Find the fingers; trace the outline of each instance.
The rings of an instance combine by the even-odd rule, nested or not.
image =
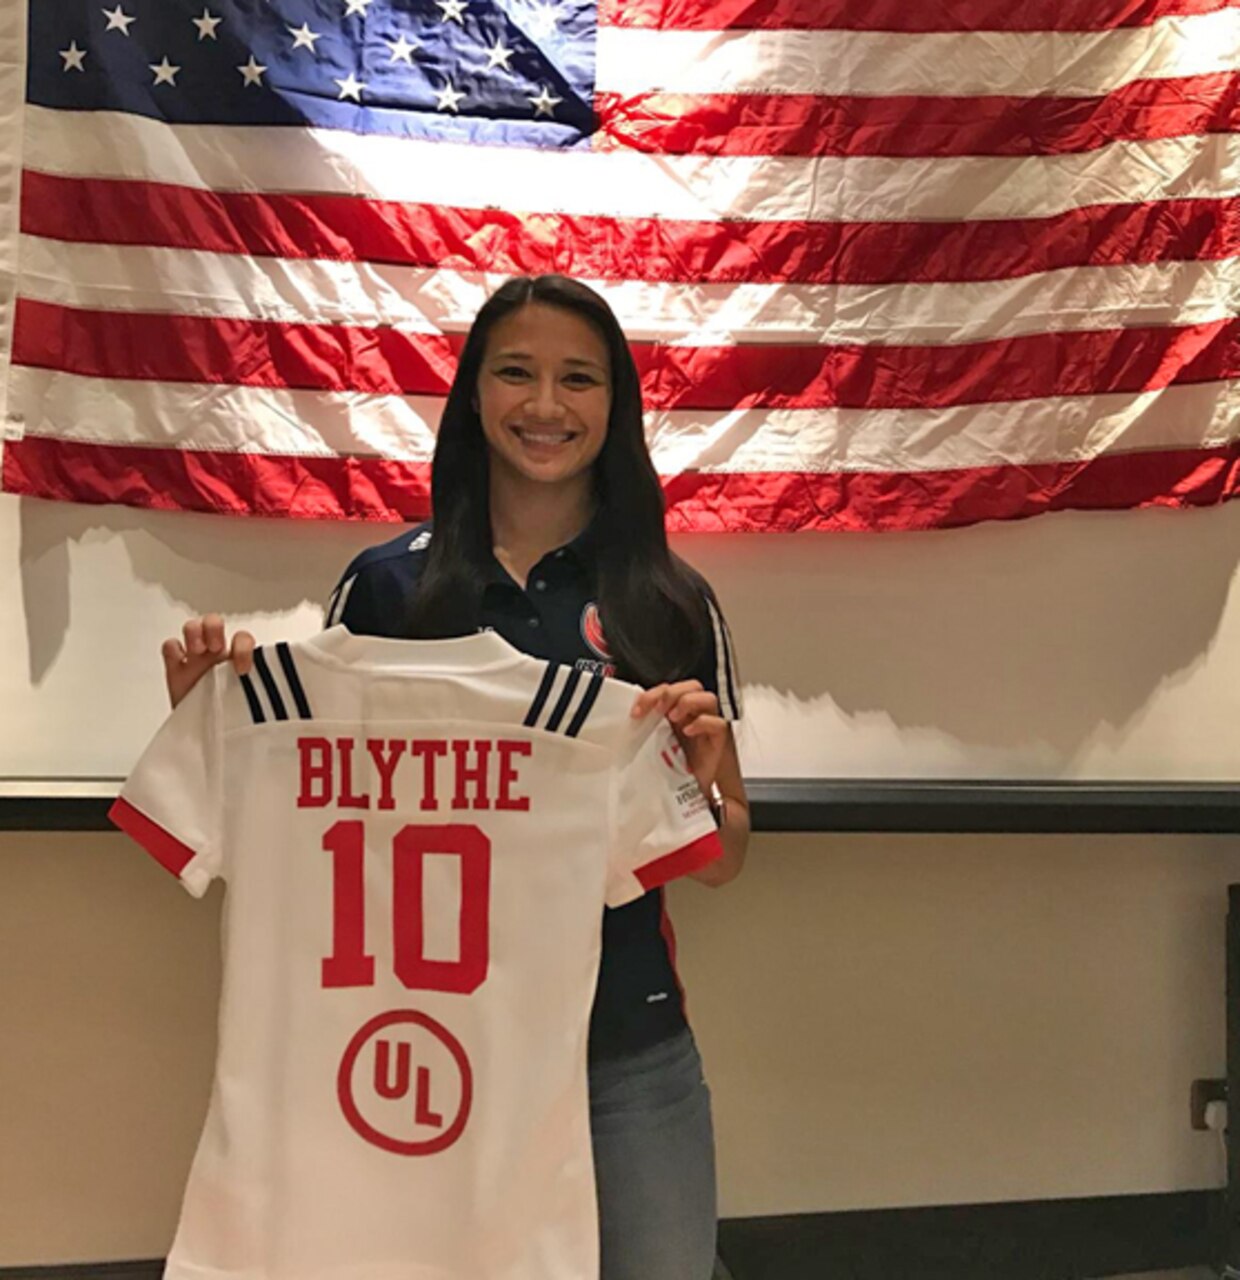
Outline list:
[[[661,714],[665,714],[687,695],[704,692],[701,682],[696,680],[680,681],[682,682],[660,684],[643,691],[636,699],[632,711],[633,717],[641,717],[656,707]],[[714,698],[714,694],[706,694],[707,697]]]
[[[253,652],[256,644],[254,636],[246,631],[238,631],[234,637],[231,649],[231,657],[234,668],[238,675],[245,675],[251,670],[253,663]]]
[[[719,715],[702,713],[685,724],[676,726],[687,736],[697,736],[711,734],[722,734],[726,731],[728,722],[725,718]]]

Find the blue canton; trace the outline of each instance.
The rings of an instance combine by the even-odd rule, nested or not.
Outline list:
[[[60,109],[124,111],[176,124],[297,125],[448,141],[560,148],[588,146],[592,131],[597,9],[590,0],[195,0],[30,0],[27,97],[33,104]]]

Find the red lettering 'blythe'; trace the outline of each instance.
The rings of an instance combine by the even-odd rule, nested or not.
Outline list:
[[[421,811],[498,809],[524,812],[530,810],[530,796],[520,793],[520,761],[533,755],[530,741],[495,739],[358,739],[305,736],[298,739],[299,766],[297,808],[384,809],[416,805]]]

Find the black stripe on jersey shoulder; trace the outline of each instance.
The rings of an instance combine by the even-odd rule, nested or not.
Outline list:
[[[593,708],[603,683],[603,676],[596,672],[591,675],[589,684],[566,731],[566,735],[570,737],[577,736]]]
[[[301,719],[306,720],[313,718],[288,642],[277,642],[276,650],[285,678]]]
[[[550,733],[558,730],[560,723],[566,713],[582,674],[581,670],[573,667],[569,672],[563,689],[552,713],[545,727]]]
[[[547,662],[538,690],[523,721],[524,727],[535,727],[549,696],[552,687],[560,667],[559,662]]]
[[[253,722],[257,724],[264,723],[266,719],[259,697],[249,674],[244,674],[240,677],[242,686]]]
[[[278,720],[285,720],[289,718],[286,708],[269,666],[263,647],[259,647],[254,650],[254,659],[255,665],[275,716]]]

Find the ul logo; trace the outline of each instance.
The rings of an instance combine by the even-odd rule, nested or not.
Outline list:
[[[468,1121],[473,1091],[472,1070],[462,1045],[444,1026],[427,1015],[411,1010],[396,1010],[376,1016],[359,1029],[346,1049],[338,1071],[338,1098],[347,1122],[365,1140],[382,1149],[400,1155],[430,1155],[446,1149],[459,1139]]]

